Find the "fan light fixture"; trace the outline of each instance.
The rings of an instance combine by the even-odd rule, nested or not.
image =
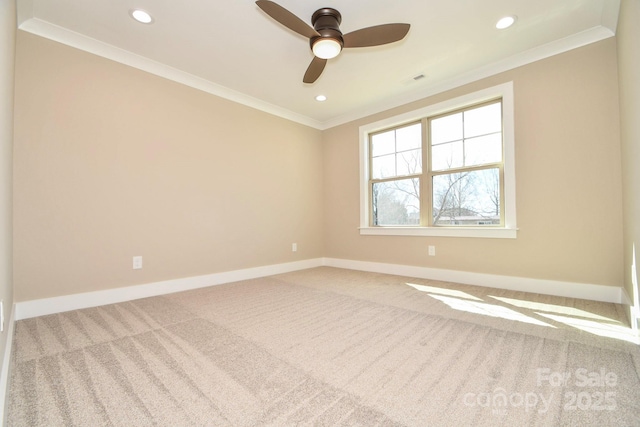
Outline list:
[[[324,70],[327,60],[338,56],[343,48],[353,48],[377,46],[396,42],[403,39],[407,35],[411,24],[401,23],[386,24],[363,28],[343,35],[340,29],[341,15],[338,10],[331,8],[322,8],[315,11],[310,19],[313,26],[310,26],[285,8],[270,0],[257,0],[256,3],[265,13],[285,27],[309,39],[309,44],[314,56],[303,77],[303,82],[309,84],[314,83]]]
[[[130,11],[130,15],[137,21],[141,23],[148,24],[152,23],[153,19],[149,13],[145,11],[139,9],[135,9]]]
[[[336,40],[332,38],[320,38],[314,42],[312,49],[315,56],[322,59],[329,59],[334,58],[340,53],[342,49],[342,45]]]

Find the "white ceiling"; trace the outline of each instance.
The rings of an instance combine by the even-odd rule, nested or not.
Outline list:
[[[309,24],[312,13],[321,7],[333,7],[342,13],[342,33],[384,23],[403,22],[411,24],[409,35],[400,42],[373,48],[346,49],[336,58],[329,61],[321,77],[313,84],[304,84],[301,79],[312,57],[307,39],[281,26],[256,6],[254,0],[18,0],[19,28],[147,71],[250,106],[320,129],[324,129],[408,102],[499,72],[613,36],[615,32],[620,0],[307,0],[276,0],[280,4]],[[128,15],[132,8],[141,8],[151,13],[155,22],[149,25],[137,23]],[[517,24],[506,30],[495,30],[496,21],[504,15],[518,15]],[[320,93],[329,99],[321,104],[313,98]],[[414,77],[421,74],[426,77],[416,81]]]

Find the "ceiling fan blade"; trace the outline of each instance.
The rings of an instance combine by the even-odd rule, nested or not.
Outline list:
[[[345,48],[363,47],[368,47],[382,45],[398,41],[404,38],[410,29],[410,24],[402,23],[393,23],[369,27],[354,31],[347,34],[343,35],[344,45]]]
[[[316,81],[323,71],[328,60],[316,57],[315,56],[307,69],[303,78],[303,83],[312,83]]]
[[[265,0],[257,0],[256,3],[262,10],[279,23],[297,33],[309,38],[321,35],[318,32],[291,12],[279,5],[271,1]]]

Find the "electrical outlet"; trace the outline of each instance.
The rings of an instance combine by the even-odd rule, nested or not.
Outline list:
[[[297,243],[293,243],[292,246],[292,252],[297,252]]]
[[[133,259],[133,269],[142,269],[142,265],[143,259],[142,261],[142,256],[134,256]]]
[[[436,254],[435,250],[435,246],[430,246],[432,245],[428,246],[428,255],[431,256],[435,256]]]

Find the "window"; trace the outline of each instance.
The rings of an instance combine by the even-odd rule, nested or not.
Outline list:
[[[370,135],[370,140],[372,220],[373,225],[420,225],[420,176],[422,172],[422,129],[421,122]]]
[[[494,226],[503,224],[502,205],[503,158],[502,147],[502,99],[478,106],[473,106],[437,117],[427,119],[430,152],[428,180],[431,184],[430,201],[431,220],[429,225],[438,226],[445,225],[466,226],[471,225]]]
[[[502,85],[369,125],[361,127],[361,234],[421,235],[475,237],[516,237],[515,216],[515,191],[512,83]]]

